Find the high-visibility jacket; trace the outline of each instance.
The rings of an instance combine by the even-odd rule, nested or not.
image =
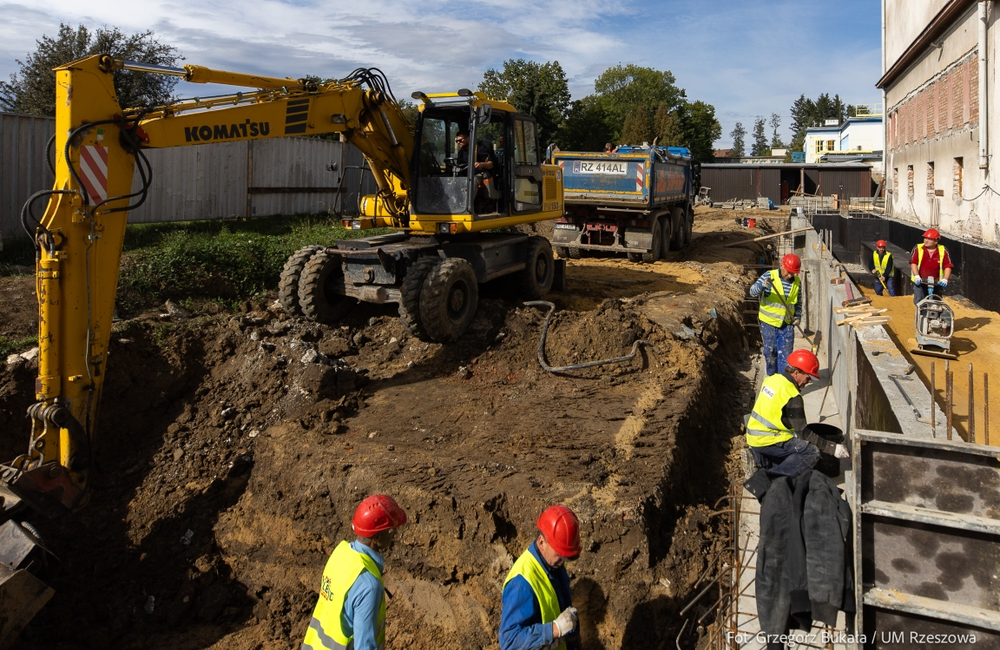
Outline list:
[[[373,559],[365,553],[354,550],[347,541],[341,541],[330,557],[324,569],[319,598],[302,645],[302,650],[345,650],[353,647],[353,633],[349,637],[343,627],[341,619],[348,592],[360,575],[366,570],[382,582],[381,572]],[[378,613],[376,639],[379,649],[384,649],[386,608],[385,598],[383,593]]]
[[[945,246],[938,244],[937,249],[939,260],[939,272],[937,278],[939,279],[943,277],[943,266],[945,251]],[[919,273],[922,265],[922,261],[925,251],[925,245],[918,245],[917,262],[918,273]]]
[[[523,577],[530,586],[539,605],[543,624],[550,624],[560,615],[560,608],[556,592],[543,567],[530,550],[526,550],[515,562],[503,583],[503,588],[512,579],[517,576]],[[555,646],[554,650],[566,650],[566,643]]]
[[[873,254],[874,269],[879,273],[877,274],[884,277],[886,274],[886,269],[893,254],[887,251],[880,261],[878,251],[874,249]]]
[[[782,423],[783,409],[790,400],[800,395],[799,388],[782,373],[777,373],[766,378],[754,405],[747,427],[746,440],[750,447],[763,447],[786,441],[794,437],[794,431]]]
[[[759,320],[775,327],[781,327],[786,323],[792,321],[796,304],[798,300],[800,287],[800,280],[798,276],[794,276],[791,289],[788,296],[784,296],[784,286],[778,269],[770,271],[771,281],[771,291],[761,294],[759,308]]]

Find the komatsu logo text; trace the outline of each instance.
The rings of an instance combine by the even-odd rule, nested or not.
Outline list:
[[[248,118],[244,123],[225,125],[226,124],[209,126],[209,125],[185,127],[185,141],[190,142],[206,141],[268,136],[270,129],[269,122],[251,122]]]

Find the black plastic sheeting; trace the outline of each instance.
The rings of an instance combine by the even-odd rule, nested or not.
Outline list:
[[[871,244],[878,239],[884,239],[893,247],[909,252],[922,241],[922,234],[927,228],[884,219],[866,219],[848,218],[838,215],[817,215],[811,217],[813,225],[823,238],[823,231],[831,231],[832,250],[838,259],[846,263],[865,264],[865,257],[871,256]],[[960,294],[985,309],[1000,312],[1000,292],[995,289],[996,278],[1000,277],[1000,251],[974,244],[950,239],[943,236],[940,241],[947,249],[955,267],[949,283],[948,295]],[[904,293],[912,293],[907,277],[903,276],[898,284]],[[893,250],[896,257],[900,255],[899,250]]]

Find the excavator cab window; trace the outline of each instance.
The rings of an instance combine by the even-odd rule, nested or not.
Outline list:
[[[415,182],[413,189],[415,210],[420,213],[431,214],[456,214],[469,212],[469,200],[472,177],[469,165],[460,162],[455,137],[460,131],[469,129],[470,116],[468,107],[451,109],[433,109],[423,112],[418,126],[416,150],[417,154]]]

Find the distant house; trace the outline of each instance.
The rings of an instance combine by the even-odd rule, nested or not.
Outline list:
[[[883,91],[885,105],[887,213],[896,219],[912,222],[920,228],[932,226],[955,237],[966,237],[996,245],[1000,243],[1000,195],[986,189],[1000,186],[991,176],[992,160],[1000,147],[1000,129],[995,128],[996,103],[997,54],[1000,50],[1000,25],[996,21],[998,3],[969,0],[883,0],[883,75],[875,85]]]
[[[713,151],[713,163],[725,163],[738,162],[738,158],[734,158],[732,155],[733,150],[731,148],[727,149],[721,149]]]
[[[858,116],[848,118],[842,125],[835,120],[827,120],[824,126],[807,128],[805,136],[804,149],[806,163],[811,164],[826,162],[869,162],[880,163],[885,148],[884,141],[883,116],[879,104],[857,106]]]

